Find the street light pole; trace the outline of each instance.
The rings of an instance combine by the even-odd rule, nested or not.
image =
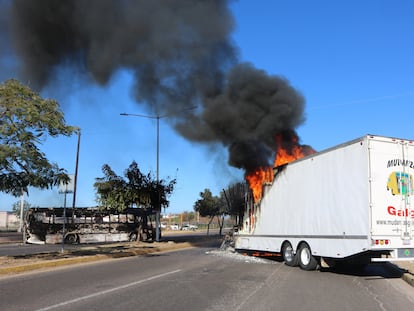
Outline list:
[[[156,176],[158,200],[156,210],[156,242],[159,242],[160,234],[160,220],[161,204],[160,200],[159,181],[159,129],[159,125],[160,119],[175,115],[176,114],[187,111],[192,110],[196,108],[196,106],[193,106],[170,114],[160,115],[158,114],[154,116],[137,114],[124,113],[120,113],[121,116],[133,116],[154,119],[156,119],[157,124],[156,125]]]
[[[156,158],[156,177],[157,195],[158,197],[156,211],[156,242],[159,242],[160,236],[160,215],[161,209],[159,179],[159,125],[160,117],[161,116],[157,115],[157,131],[156,129],[157,137]]]
[[[76,198],[77,184],[78,168],[79,158],[80,140],[81,134],[81,130],[79,129],[77,134],[78,136],[77,144],[76,161],[75,166],[74,183],[73,198],[72,207],[73,211],[72,215],[74,215],[74,211],[76,207]]]

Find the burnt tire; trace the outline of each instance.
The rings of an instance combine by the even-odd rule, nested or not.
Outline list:
[[[129,235],[129,240],[130,242],[137,241],[138,235],[136,232],[134,232]]]
[[[304,243],[302,244],[301,244],[298,251],[296,255],[298,258],[299,265],[301,269],[309,271],[311,270],[315,270],[317,268],[318,264],[316,258],[312,255],[311,250],[308,244]]]
[[[70,244],[77,244],[78,242],[78,236],[75,234],[68,234],[65,238],[65,243]]]
[[[298,258],[297,254],[294,253],[294,250],[292,246],[289,242],[287,242],[283,244],[282,249],[282,256],[284,261],[286,265],[293,267],[298,265]]]

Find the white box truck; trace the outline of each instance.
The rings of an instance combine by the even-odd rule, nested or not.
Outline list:
[[[330,265],[339,261],[362,263],[374,261],[414,260],[414,211],[412,199],[414,192],[414,141],[403,139],[367,135],[363,137],[311,155],[274,169],[274,178],[272,183],[263,187],[263,194],[259,202],[248,204],[244,213],[242,226],[234,236],[235,249],[239,251],[280,254],[287,265],[294,266],[298,265],[305,270],[313,270],[319,265]]]

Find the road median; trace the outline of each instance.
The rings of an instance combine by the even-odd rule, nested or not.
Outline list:
[[[119,243],[99,245],[86,245],[77,249],[60,252],[49,252],[26,255],[12,256],[5,256],[0,258],[0,276],[10,275],[37,270],[98,261],[101,260],[121,258],[146,255],[155,253],[171,251],[194,247],[200,247],[215,244],[220,245],[221,238],[218,236],[213,237],[201,237],[197,239],[189,241],[179,241],[181,242],[170,241],[149,243],[141,242]]]

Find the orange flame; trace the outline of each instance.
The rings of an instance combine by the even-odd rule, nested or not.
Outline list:
[[[250,173],[246,174],[246,179],[253,194],[254,200],[254,202],[257,202],[260,198],[262,194],[262,188],[264,183],[268,182],[272,182],[273,178],[273,171],[271,167],[268,167],[264,168],[260,168]]]
[[[274,162],[274,167],[277,167],[298,159],[315,152],[312,148],[300,145],[296,136],[290,144],[294,146],[289,150],[284,148],[281,142],[282,137],[277,135],[276,140],[278,147]],[[250,188],[253,192],[254,202],[258,202],[262,195],[263,185],[266,183],[272,183],[274,176],[272,167],[260,167],[254,171],[247,173],[245,177],[248,183]]]

